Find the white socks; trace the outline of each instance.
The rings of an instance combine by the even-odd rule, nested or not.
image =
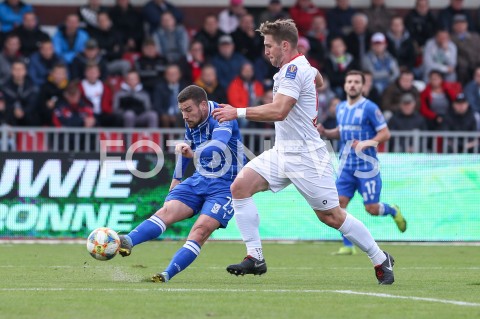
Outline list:
[[[257,208],[252,197],[248,198],[240,199],[233,199],[232,203],[235,211],[234,216],[243,240],[247,248],[247,254],[259,260],[264,260],[262,249],[261,241],[259,233],[259,225],[260,221]]]
[[[338,230],[349,240],[357,246],[368,255],[374,265],[379,265],[383,263],[386,259],[385,253],[381,250],[364,224],[357,219],[353,216],[348,213],[347,212],[345,221],[342,225]]]

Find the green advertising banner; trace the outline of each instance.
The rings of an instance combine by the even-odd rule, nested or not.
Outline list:
[[[104,225],[120,232],[128,232],[162,206],[169,187],[175,160],[173,156],[165,156],[162,169],[154,177],[146,179],[135,176],[128,168],[123,160],[110,162],[102,167],[99,154],[37,153],[1,153],[0,161],[0,238],[85,238],[91,230]],[[361,198],[357,193],[347,210],[364,222],[377,240],[398,241],[480,241],[480,205],[477,198],[480,194],[480,156],[471,154],[448,155],[438,154],[379,154],[383,184],[381,201],[399,205],[409,225],[406,233],[400,233],[390,217],[374,217],[365,212]],[[313,212],[294,187],[290,186],[276,195],[268,191],[254,196],[261,219],[260,231],[263,239],[286,240],[340,240],[339,233],[320,223]],[[159,160],[155,154],[135,154],[133,158],[135,169],[141,172],[151,171]],[[186,238],[194,219],[190,219],[173,225],[161,238]],[[227,229],[220,229],[213,234],[213,239],[241,239],[233,218]]]

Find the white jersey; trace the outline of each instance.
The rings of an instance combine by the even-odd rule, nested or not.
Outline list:
[[[276,147],[281,148],[285,147],[294,151],[307,150],[306,144],[314,145],[315,149],[325,146],[324,142],[320,137],[316,129],[317,107],[317,95],[315,81],[317,70],[310,65],[304,55],[298,55],[289,62],[280,68],[279,72],[274,75],[274,84],[273,91],[274,97],[278,93],[291,97],[297,100],[296,104],[292,108],[285,120],[275,122],[275,128],[276,136],[275,143]],[[297,148],[292,146],[297,144]]]

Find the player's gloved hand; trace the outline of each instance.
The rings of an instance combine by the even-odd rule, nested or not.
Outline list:
[[[183,157],[188,158],[193,158],[194,154],[194,153],[189,145],[185,143],[180,143],[175,146],[175,153],[177,154],[181,154]]]

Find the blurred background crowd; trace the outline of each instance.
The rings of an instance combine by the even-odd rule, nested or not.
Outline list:
[[[427,0],[416,0],[415,7],[400,14],[387,7],[384,0],[371,0],[371,5],[361,10],[352,7],[349,0],[336,0],[336,7],[327,10],[316,6],[312,0],[299,0],[291,7],[283,6],[281,0],[270,0],[266,9],[249,11],[240,0],[230,0],[229,5],[218,13],[206,14],[198,26],[186,26],[182,9],[167,1],[152,0],[137,8],[127,0],[116,0],[114,6],[105,7],[100,0],[90,0],[73,13],[67,14],[60,26],[48,30],[41,25],[33,6],[18,0],[5,0],[0,5],[0,124],[16,126],[97,127],[176,127],[184,125],[175,98],[183,88],[193,83],[205,88],[211,100],[241,108],[254,106],[272,101],[272,77],[277,71],[263,55],[263,38],[255,31],[262,22],[291,17],[296,23],[300,34],[298,49],[323,75],[326,83],[319,95],[319,120],[327,129],[336,126],[335,107],[339,100],[345,98],[343,87],[345,75],[349,70],[358,69],[365,71],[367,81],[364,87],[364,95],[378,104],[386,117],[392,130],[413,130],[474,131],[480,128],[480,10],[465,10],[462,0],[451,0],[449,6],[433,12]],[[269,123],[250,123],[244,120],[242,127],[272,127]]]

